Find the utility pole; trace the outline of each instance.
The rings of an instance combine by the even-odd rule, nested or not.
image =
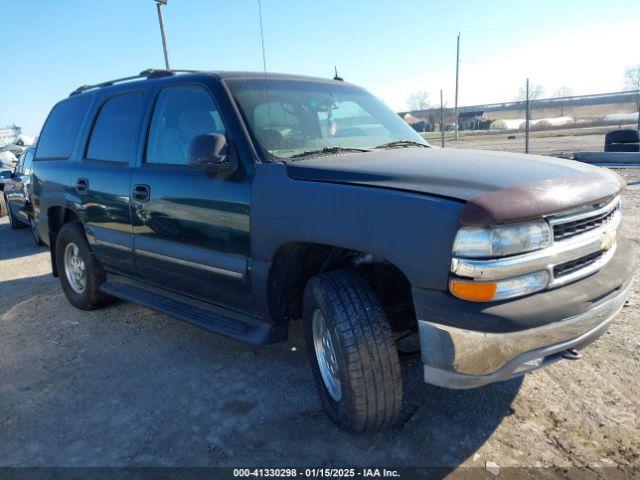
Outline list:
[[[456,73],[455,96],[455,107],[454,112],[455,120],[454,118],[455,126],[455,139],[458,140],[458,124],[459,120],[458,107],[458,97],[459,75],[459,64],[460,42],[460,32],[457,37],[457,43],[456,66]]]
[[[167,47],[165,32],[164,25],[163,16],[161,8],[162,5],[167,5],[167,0],[154,0],[156,3],[157,11],[159,22],[162,40],[165,66],[168,71],[170,68]]]
[[[529,154],[529,144],[530,122],[530,106],[529,77],[526,80],[526,101],[525,124],[525,153]]]
[[[440,115],[441,137],[441,147],[444,148],[445,146],[445,120],[444,111],[443,96],[443,92],[441,88],[440,93]]]

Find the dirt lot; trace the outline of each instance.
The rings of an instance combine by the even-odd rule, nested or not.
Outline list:
[[[572,472],[571,467],[585,467],[588,474],[603,477],[640,468],[640,290],[637,282],[633,295],[608,333],[585,351],[583,361],[563,361],[518,380],[468,391],[450,391],[423,384],[418,363],[405,364],[406,420],[402,427],[373,435],[357,436],[338,431],[324,414],[316,396],[299,329],[293,331],[289,343],[259,348],[247,346],[129,303],[119,303],[104,310],[87,313],[76,310],[66,301],[56,279],[49,275],[48,251],[34,246],[28,230],[10,231],[6,218],[0,221],[0,466],[208,466],[441,466],[450,469],[459,466],[483,466],[490,460],[503,467],[551,467],[535,473],[542,477]],[[640,242],[640,170],[625,170],[630,185],[624,197],[625,230],[637,247]]]
[[[575,153],[581,151],[603,151],[605,132],[618,128],[614,126],[607,126],[605,127],[592,127],[563,129],[540,131],[532,131],[530,138],[530,153],[572,158]],[[525,149],[525,137],[524,132],[506,133],[481,133],[470,131],[460,132],[459,139],[454,141],[454,132],[448,131],[445,136],[445,147],[486,150],[506,151],[524,153]],[[441,138],[439,132],[430,132],[423,135],[433,146],[441,146]],[[625,128],[633,128],[633,125],[622,127]]]

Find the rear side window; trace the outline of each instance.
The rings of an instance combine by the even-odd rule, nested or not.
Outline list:
[[[58,104],[53,108],[42,130],[38,143],[36,159],[40,160],[51,159],[67,159],[71,154],[77,138],[81,124],[87,113],[91,99],[91,96],[86,96],[73,97]]]
[[[92,131],[87,150],[87,158],[93,160],[120,162],[129,163],[135,156],[138,129],[143,112],[144,102],[143,92],[133,92],[112,97],[105,102],[99,112]]]

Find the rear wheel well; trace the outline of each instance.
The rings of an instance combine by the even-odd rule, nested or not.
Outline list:
[[[79,216],[71,209],[63,207],[50,207],[47,212],[47,216],[49,237],[49,241],[51,256],[52,272],[54,276],[58,277],[58,272],[55,257],[56,240],[58,233],[64,224],[80,220]]]
[[[382,258],[369,253],[327,245],[304,242],[288,243],[279,249],[272,264],[269,276],[269,299],[270,313],[275,322],[285,326],[291,319],[299,319],[302,315],[302,300],[305,287],[309,280],[320,273],[336,270],[345,270],[354,271],[364,278],[377,294],[394,331],[415,330],[417,326],[409,280],[396,266]]]

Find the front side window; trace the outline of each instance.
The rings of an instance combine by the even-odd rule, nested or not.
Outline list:
[[[37,155],[37,160],[62,159],[67,159],[71,154],[77,138],[81,124],[87,113],[91,100],[89,94],[72,97],[57,104],[52,110],[43,128],[38,142]]]
[[[87,159],[94,160],[129,163],[134,157],[137,141],[137,133],[143,112],[144,104],[144,96],[142,92],[132,92],[111,97],[105,102],[99,112],[92,131],[87,150]]]
[[[367,150],[394,142],[412,142],[428,145],[416,132],[379,100],[361,88],[339,82],[301,81],[272,79],[266,80],[226,80],[233,96],[256,140],[271,157],[287,159],[328,148],[362,149]]]
[[[197,86],[177,86],[163,89],[158,96],[149,131],[146,159],[147,164],[187,165],[187,156],[191,141],[197,136],[202,134],[215,133],[224,135],[225,129],[218,109],[210,94],[205,88]]]

